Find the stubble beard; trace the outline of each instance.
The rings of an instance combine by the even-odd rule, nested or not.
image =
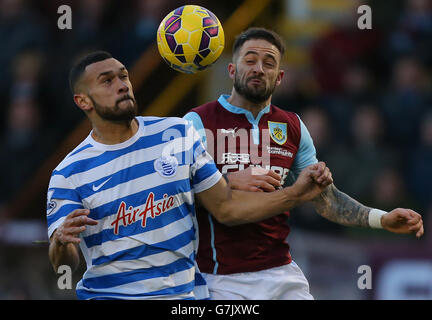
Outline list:
[[[259,104],[264,102],[268,100],[273,93],[276,87],[276,80],[268,89],[267,87],[259,88],[252,88],[246,84],[253,79],[261,79],[258,77],[251,77],[246,79],[243,84],[241,80],[236,72],[234,79],[234,88],[238,94],[239,94],[249,101],[255,103]]]
[[[138,112],[138,107],[135,99],[128,95],[126,95],[121,98],[117,100],[114,106],[103,106],[97,103],[93,98],[94,97],[89,96],[94,106],[95,111],[102,119],[114,122],[129,122],[133,120],[137,116]],[[121,102],[130,99],[133,103],[126,108],[121,108],[119,105]]]

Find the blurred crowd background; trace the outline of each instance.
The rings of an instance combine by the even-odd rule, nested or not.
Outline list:
[[[292,233],[289,238],[294,258],[309,278],[312,293],[318,299],[380,299],[395,298],[432,299],[432,258],[428,226],[432,225],[432,0],[361,1],[355,0],[268,0],[246,26],[263,26],[277,31],[286,40],[287,50],[283,63],[285,79],[274,95],[273,104],[301,115],[313,138],[319,158],[331,168],[336,187],[369,206],[387,210],[399,207],[411,208],[423,214],[426,233],[420,241],[410,236],[398,236],[375,230],[343,227],[326,221],[306,206],[293,210],[290,219]],[[56,275],[49,264],[46,243],[35,243],[31,240],[46,240],[45,203],[49,174],[59,161],[48,161],[55,154],[60,161],[72,148],[59,152],[67,137],[84,121],[84,114],[74,106],[68,83],[68,72],[74,60],[87,52],[103,48],[139,75],[139,67],[157,63],[147,78],[134,87],[142,112],[178,76],[153,53],[158,25],[167,13],[183,4],[201,4],[217,15],[223,24],[247,1],[105,0],[0,0],[0,63],[3,67],[0,77],[0,178],[0,299],[75,299],[74,290],[58,290]],[[227,47],[219,61],[200,76],[205,80],[191,87],[168,114],[156,114],[162,116],[182,116],[188,109],[232,91],[226,68],[231,56],[230,45],[234,35],[227,34]],[[372,265],[374,274],[372,291],[357,288],[358,265]],[[64,3],[72,7],[72,30],[59,30],[57,8]],[[367,3],[372,9],[372,30],[359,30],[357,7]],[[79,272],[73,278],[79,280]]]

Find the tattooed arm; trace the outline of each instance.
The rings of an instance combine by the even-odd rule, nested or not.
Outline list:
[[[346,194],[337,189],[334,184],[331,184],[317,197],[311,201],[316,211],[325,218],[333,222],[347,226],[357,226],[368,227],[368,215],[371,208],[363,205]]]
[[[372,208],[365,206],[339,190],[332,183],[318,196],[311,201],[316,211],[325,218],[333,222],[348,226],[352,226],[369,227],[369,213]],[[421,237],[424,233],[423,223],[421,215],[410,209],[397,208],[381,216],[380,223],[385,230],[395,233],[410,234],[415,234],[417,238]]]

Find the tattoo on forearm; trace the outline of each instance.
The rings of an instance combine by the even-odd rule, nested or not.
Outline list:
[[[371,208],[365,206],[360,203],[346,194],[338,190],[334,185],[331,185],[317,197],[313,200],[313,204],[316,210],[320,215],[329,220],[347,226],[359,226],[368,227],[368,215]]]

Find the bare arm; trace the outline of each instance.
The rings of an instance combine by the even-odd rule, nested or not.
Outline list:
[[[70,266],[72,270],[76,270],[80,261],[78,248],[77,246],[80,242],[79,233],[83,232],[86,228],[86,225],[96,225],[98,222],[86,216],[90,213],[88,209],[76,209],[69,214],[61,225],[55,230],[50,239],[49,256],[50,261],[55,271],[57,271],[58,267],[62,265],[66,265]]]
[[[316,211],[322,216],[333,222],[348,226],[352,226],[369,227],[369,215],[372,208],[365,206],[337,189],[332,183],[319,195],[312,201]],[[418,239],[424,234],[423,221],[421,215],[413,210],[401,208],[396,208],[389,212],[383,214],[380,218],[381,228],[393,233],[410,234],[415,234]]]
[[[369,226],[368,219],[369,212],[371,208],[364,205],[339,190],[332,183],[319,195],[311,201],[317,213],[318,213],[325,218],[333,222],[348,226],[356,226],[367,227]]]
[[[230,183],[230,187],[233,189],[246,191],[259,192],[270,192],[274,191],[282,186],[280,182],[282,177],[275,172],[271,170],[267,170],[263,168],[250,166],[246,169],[238,171],[228,173],[227,177]]]
[[[63,244],[55,240],[51,240],[49,248],[49,258],[55,272],[57,272],[58,268],[62,265],[66,265],[70,266],[73,271],[75,271],[79,265],[80,259],[78,249],[76,245],[72,243]],[[55,237],[54,233],[52,238]]]
[[[310,166],[303,170],[299,177],[294,185],[274,192],[249,192],[236,190],[232,190],[223,179],[211,188],[196,195],[207,210],[211,212],[220,223],[231,225],[256,222],[284,212],[303,202],[311,200],[321,193],[325,187],[329,185],[333,181],[329,170],[323,162]],[[317,178],[322,182],[316,183]]]
[[[280,213],[293,207],[300,203],[294,194],[293,190],[288,188],[270,193],[257,193],[234,190],[231,191],[224,179],[220,179],[218,183],[211,188],[196,195],[205,208],[221,223],[228,225],[234,225],[255,222],[272,216],[275,214]]]

